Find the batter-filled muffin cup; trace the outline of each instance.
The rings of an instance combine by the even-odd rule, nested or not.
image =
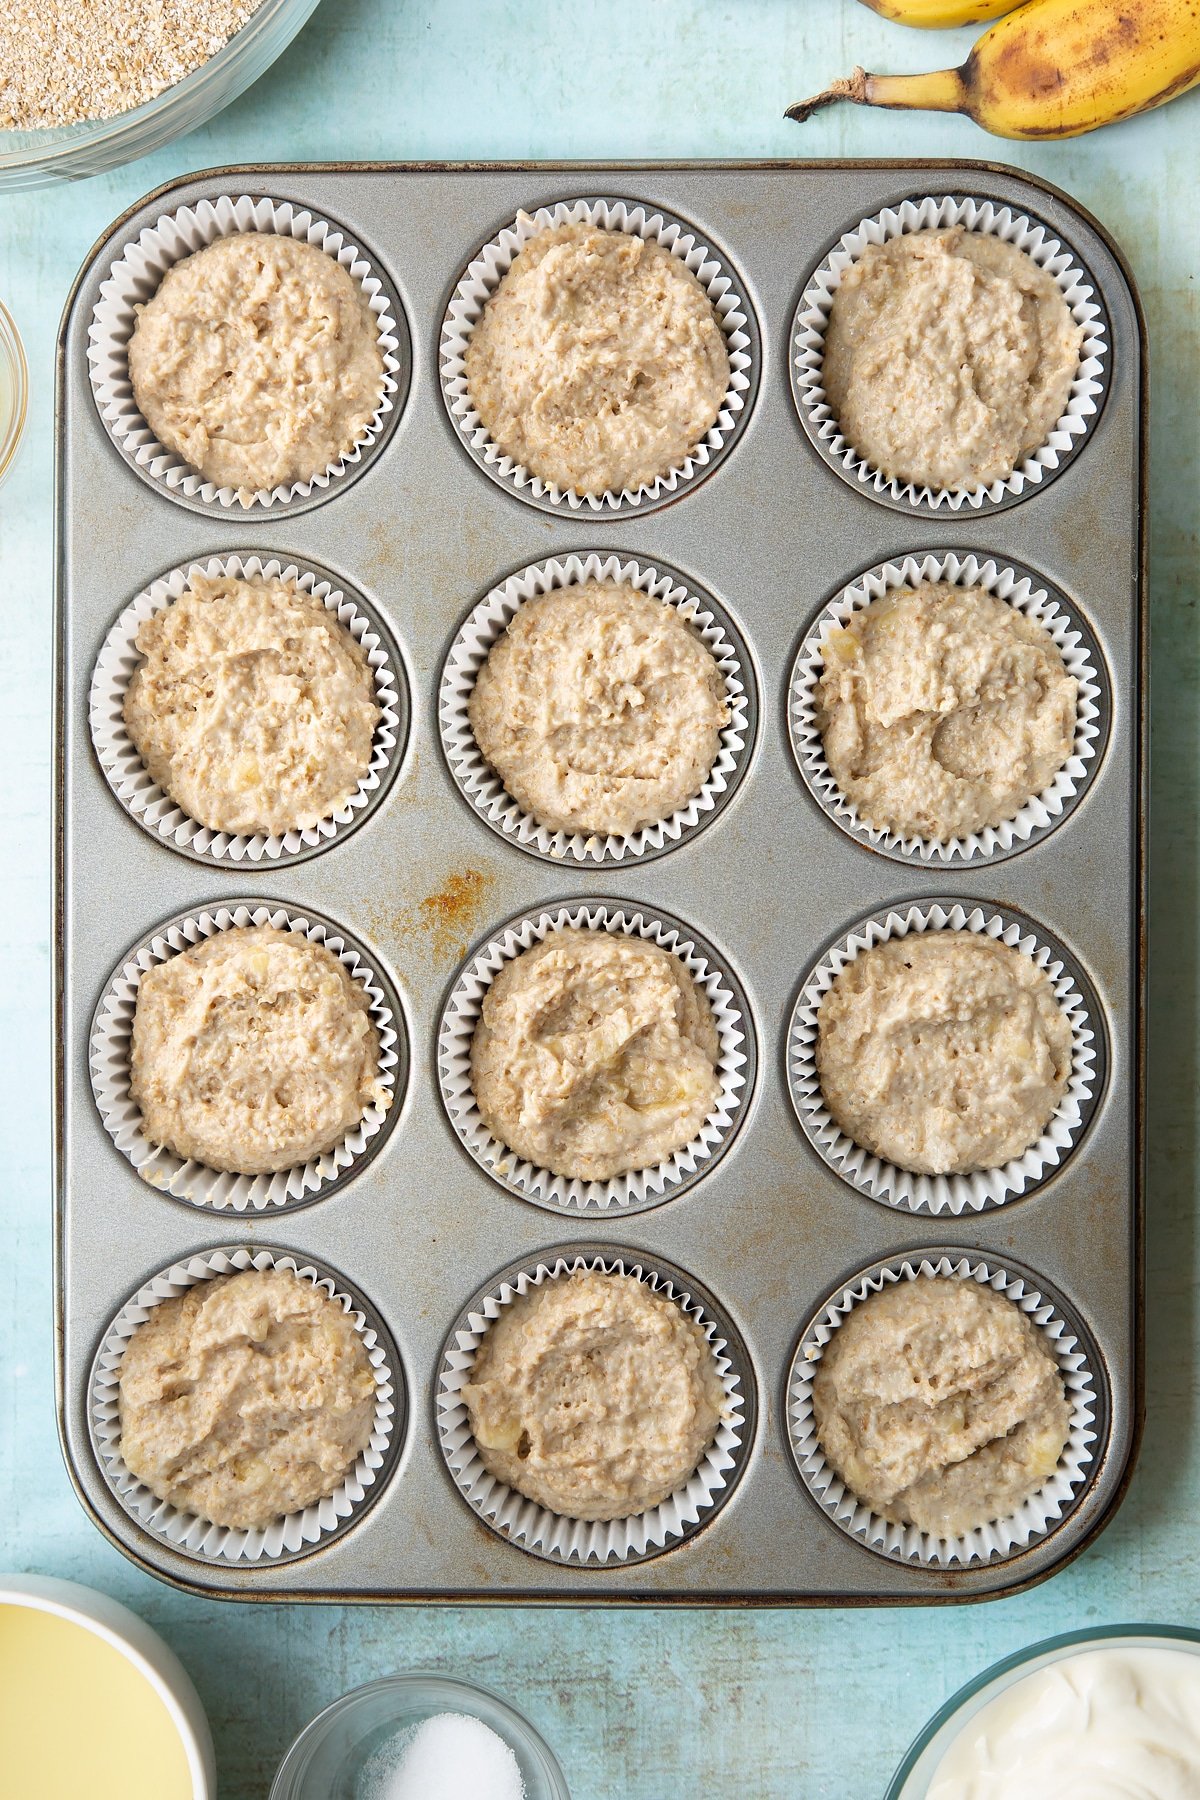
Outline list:
[[[385,795],[402,759],[409,715],[403,666],[389,635],[355,592],[348,593],[315,569],[253,555],[227,555],[173,569],[146,588],[120,614],[103,643],[93,674],[89,696],[89,724],[98,760],[113,793],[133,819],[154,836],[191,856],[229,864],[293,861],[329,845],[366,817]],[[304,827],[252,832],[216,828],[199,822],[154,779],[128,729],[125,709],[131,678],[145,662],[136,640],[143,627],[162,616],[198,583],[208,587],[228,582],[281,584],[318,601],[327,611],[330,632],[336,626],[354,641],[370,676],[368,695],[378,715],[360,759],[361,774],[332,811]],[[244,684],[244,666],[233,652],[230,659]],[[287,700],[288,716],[294,716],[294,702]],[[199,757],[205,746],[193,746]]]
[[[233,1247],[202,1252],[175,1263],[143,1284],[111,1321],[96,1353],[89,1385],[88,1420],[97,1461],[120,1504],[141,1527],[185,1557],[244,1566],[292,1559],[329,1541],[357,1521],[385,1484],[403,1440],[406,1410],[403,1370],[382,1320],[335,1272],[280,1249]],[[162,1357],[181,1345],[198,1359],[189,1376],[202,1390],[209,1357],[210,1403],[194,1435],[172,1389],[172,1369]],[[213,1510],[254,1515],[257,1497],[268,1500],[273,1491],[304,1502],[255,1523],[215,1523],[185,1503],[190,1495],[220,1498]],[[258,1429],[270,1387],[274,1386],[280,1410],[276,1431]],[[144,1325],[164,1336],[162,1353],[142,1341],[135,1366],[128,1354]],[[259,1298],[246,1285],[260,1275],[295,1293]],[[321,1380],[321,1403],[313,1406],[315,1357],[336,1359]],[[237,1393],[257,1380],[263,1388],[256,1401],[240,1410]],[[154,1484],[133,1473],[121,1451],[128,1431],[131,1457]],[[199,1306],[199,1324],[178,1316],[180,1305]],[[218,1442],[218,1425],[230,1441]],[[164,1304],[177,1316],[168,1323]]]
[[[287,202],[220,195],[161,217],[128,245],[103,282],[89,331],[88,357],[92,387],[101,418],[120,451],[140,474],[174,498],[217,509],[295,509],[342,485],[369,460],[395,422],[406,395],[411,365],[408,333],[397,297],[383,274],[341,228]],[[354,358],[338,333],[338,354],[348,365],[329,374],[330,403],[345,403],[345,421],[314,420],[305,429],[305,444],[295,454],[312,468],[302,473],[284,456],[276,467],[279,406],[264,418],[271,479],[248,483],[245,471],[219,467],[208,477],[196,463],[221,455],[221,432],[205,424],[203,411],[194,418],[172,393],[147,404],[175,445],[167,447],[144,415],[135,392],[135,378],[148,395],[157,389],[143,366],[131,373],[131,348],[142,312],[164,290],[164,281],[188,259],[232,242],[257,236],[287,240],[301,248],[288,253],[309,261],[318,253],[332,262],[337,290],[329,299],[346,310],[348,323],[359,316],[376,331],[370,370],[366,370],[367,330],[363,330],[363,376],[350,391],[346,384]],[[243,400],[248,415],[231,421],[230,445],[264,424],[256,411],[253,385]],[[255,304],[267,304],[272,295],[266,273],[247,298]],[[298,288],[311,288],[313,272],[293,271]],[[187,297],[178,300],[184,328],[188,325]],[[222,270],[220,280],[232,280],[234,271]],[[367,394],[368,375],[379,391]]]
[[[1019,916],[989,905],[941,899],[865,917],[826,951],[805,978],[792,1013],[787,1040],[789,1091],[801,1126],[818,1154],[847,1182],[880,1203],[916,1212],[957,1214],[998,1206],[1040,1185],[1071,1154],[1091,1119],[1104,1085],[1106,1056],[1099,1006],[1086,975],[1062,945]],[[844,972],[886,944],[889,961],[903,974],[903,943],[921,944],[945,933],[989,950],[995,967],[969,982],[963,1012],[945,1046],[948,1059],[966,1051],[962,1065],[938,1057],[938,1005],[928,997],[945,989],[953,970],[925,968],[925,952],[913,956],[916,1011],[907,1022],[898,1013],[888,1028],[901,1032],[894,1058],[897,1125],[887,1115],[882,1123],[917,1167],[907,1167],[856,1141],[846,1128],[846,1090],[869,1086],[870,1033],[855,1040],[854,992],[843,990],[837,1000],[837,1067],[830,1061],[832,1038],[821,1044],[822,1006]],[[981,1068],[1003,1079],[1007,1055],[1019,1062],[1030,1092],[1004,1089],[991,1110],[960,1086]],[[1000,1148],[995,1166],[982,1166],[956,1152],[977,1127]],[[905,1096],[905,1071],[919,1070],[933,1093]],[[1017,1027],[1024,1018],[1039,1036],[1022,1050]],[[879,1121],[864,1113],[868,1135],[878,1135]],[[917,1154],[909,1155],[909,1139],[925,1132]],[[866,1098],[877,1110],[889,1102],[872,1091]],[[923,1020],[927,1021],[932,1043],[919,1046]]]
[[[522,914],[511,920],[469,958],[456,978],[442,1015],[438,1039],[438,1067],[443,1100],[457,1136],[480,1167],[507,1190],[550,1210],[587,1213],[642,1211],[674,1197],[711,1169],[733,1139],[753,1089],[757,1055],[748,1005],[737,979],[709,945],[683,923],[646,907],[608,900],[585,900],[572,905]],[[551,1093],[542,1104],[523,1105],[518,1091],[524,1078],[550,1077],[562,1046],[549,1041],[521,1042],[509,1067],[501,1034],[521,1028],[530,1004],[545,987],[535,966],[547,951],[566,963],[576,944],[588,966],[564,970],[558,1002],[564,1041],[576,1032],[581,1071],[590,1055],[600,1078],[607,1063],[646,1044],[647,1062],[629,1075],[643,1090],[648,1131],[666,1145],[677,1122],[670,1109],[692,1121],[691,1135],[654,1161],[585,1176],[556,1171],[502,1143],[487,1121],[521,1122],[521,1136],[583,1155],[598,1171],[620,1163],[625,1142],[590,1141],[590,1114],[573,1109],[579,1083],[567,1081],[558,1108]],[[590,933],[607,934],[630,952],[630,1006],[609,1007],[608,1020],[592,1010],[593,973],[587,954]],[[671,1066],[653,1062],[660,1000]],[[500,1010],[484,1007],[500,976],[509,987]],[[632,1111],[613,1104],[618,1135]],[[600,985],[611,1000],[620,971]],[[527,991],[511,987],[514,976],[529,973]],[[482,1107],[475,1088],[486,1082]]]
[[[926,553],[876,565],[852,581],[819,613],[797,653],[789,687],[789,729],[799,770],[815,799],[838,825],[858,841],[897,859],[946,864],[996,860],[1040,839],[1062,822],[1083,796],[1098,768],[1111,714],[1106,667],[1090,630],[1060,595],[1026,571],[974,554]],[[1014,631],[1029,635],[1046,655],[1026,657],[1032,663],[1062,661],[1058,674],[1074,684],[1059,765],[1008,817],[942,836],[924,835],[884,819],[867,819],[831,768],[823,733],[823,691],[828,671],[863,666],[845,662],[863,622],[907,590],[915,596],[960,588],[1013,609]],[[1006,717],[1021,682],[1005,662],[1007,639],[1000,638],[991,692],[988,659],[964,657],[962,692],[952,692],[947,680],[932,701],[917,694],[912,659],[896,656],[901,691],[876,707],[879,742],[854,745],[847,760],[859,759],[878,798],[887,799],[882,786],[894,766],[910,789],[914,781],[901,768],[911,746],[940,759],[947,789],[961,773],[964,791],[1008,784],[1018,759],[1032,765],[1041,750],[1021,737],[1005,743]],[[1046,712],[1054,698],[1036,691],[1049,671],[1038,666],[1024,673],[1030,703]],[[953,723],[961,741],[943,746],[939,714]],[[930,651],[929,677],[944,675],[939,650]],[[992,636],[1005,619],[989,605]],[[987,761],[989,729],[993,740],[992,762]],[[895,741],[887,754],[881,747],[886,736]],[[978,693],[969,691],[973,680],[982,684]],[[912,796],[896,794],[901,805]]]
[[[791,377],[800,420],[821,457],[854,486],[899,509],[955,511],[1010,503],[1036,491],[1075,455],[1102,405],[1108,378],[1109,326],[1097,285],[1072,250],[1038,220],[981,197],[942,196],[905,200],[849,229],[811,276],[798,307],[791,334]],[[964,255],[970,260],[981,238],[993,242],[981,252],[988,276],[1024,280],[1019,252],[1032,264],[1049,306],[1061,302],[1064,337],[1061,369],[1026,369],[1033,347],[1014,341],[1023,332],[1038,334],[1004,310],[967,331],[966,351],[952,354],[947,367],[975,375],[971,357],[983,358],[956,427],[930,406],[931,427],[946,435],[936,477],[931,463],[927,478],[887,471],[844,431],[841,413],[849,403],[843,391],[842,346],[828,388],[828,333],[837,295],[850,270],[856,285],[880,260],[907,254],[887,248],[916,234],[943,234],[952,243],[970,238]],[[904,368],[888,365],[880,352],[870,352],[862,366],[878,382],[886,373],[896,391],[881,397],[878,411],[889,432],[916,406],[929,404],[937,383],[912,371],[907,390],[903,384]],[[1028,377],[1035,428],[1023,433],[1002,416],[1012,400],[1012,384]],[[943,302],[935,298],[925,308],[905,307],[905,329],[929,328],[938,320]],[[1013,370],[988,368],[986,359],[1001,352],[1012,357]],[[978,465],[981,475],[949,474],[961,449],[963,470]]]
[[[110,978],[93,1017],[89,1053],[93,1089],[104,1127],[144,1181],[161,1192],[195,1205],[245,1214],[303,1204],[344,1184],[379,1150],[394,1123],[407,1080],[407,1046],[402,1010],[391,981],[359,944],[332,921],[292,908],[245,901],[176,917],[133,948]],[[221,1129],[221,1062],[214,1039],[204,1086],[197,1094],[168,1080],[175,1032],[186,1023],[173,993],[159,984],[137,1040],[139,995],[144,977],[183,956],[196,965],[191,979],[211,984],[204,1017],[219,1024],[225,1007],[231,1033],[239,1029],[240,964],[202,969],[196,958],[223,957],[236,946],[250,952],[263,940],[254,974],[273,979],[267,947],[292,941],[311,950],[303,981],[345,1020],[345,1029],[327,1042],[337,1066],[318,1084],[313,1146],[280,1168],[269,1154],[258,1156],[258,1136],[270,1152],[273,1132],[295,1131],[298,1143],[307,1128],[303,1089],[290,1091],[304,1080],[310,1053],[299,1046],[283,1080],[287,1091],[259,1111],[234,1111],[230,1132],[258,1130],[248,1156],[220,1155],[221,1168],[202,1159],[213,1132]],[[330,1135],[333,1074],[342,1086],[361,1065],[356,1104],[347,1106],[348,1125]],[[181,1144],[179,1151],[150,1138],[137,1095],[140,1089],[151,1103],[161,1140],[170,1134]],[[354,1045],[365,1036],[372,1042],[359,1054]],[[235,1161],[249,1162],[249,1170],[232,1167]]]
[[[646,511],[677,495],[706,475],[734,442],[747,421],[758,376],[758,333],[751,308],[727,262],[684,221],[657,208],[609,198],[580,198],[522,213],[476,253],[460,278],[443,321],[439,356],[443,394],[450,418],[472,457],[492,478],[529,503],[547,510],[586,508],[597,515]],[[641,466],[636,456],[622,466],[619,480],[594,457],[595,446],[578,466],[546,462],[542,474],[520,459],[544,460],[518,440],[528,408],[514,403],[496,413],[511,420],[516,434],[508,451],[494,438],[478,407],[484,390],[471,343],[489,304],[527,247],[541,241],[531,256],[542,257],[552,234],[569,248],[579,239],[589,271],[599,259],[587,250],[597,232],[639,239],[652,248],[642,262],[653,278],[654,303],[679,329],[668,366],[658,371],[642,369],[638,357],[656,358],[662,347],[655,333],[634,333],[623,312],[614,330],[631,362],[618,394],[609,391],[615,378],[612,356],[603,358],[600,370],[572,369],[571,378],[580,392],[564,398],[563,416],[574,430],[580,416],[580,394],[595,401],[594,417],[611,423],[624,412],[638,415],[639,395],[658,394],[682,380],[680,358],[694,355],[705,391],[703,404],[689,397],[685,411],[692,424],[657,466]],[[540,345],[553,311],[553,287],[540,265],[531,271],[540,288],[532,300]],[[641,421],[630,439],[651,437],[650,422]],[[569,327],[575,314],[567,306],[562,318]],[[612,251],[618,240],[609,238],[599,246]],[[522,280],[528,258],[517,267]],[[713,341],[700,347],[705,331]],[[668,288],[680,289],[672,302]]]
[[[439,699],[439,720],[444,751],[461,792],[483,820],[512,843],[547,860],[599,865],[621,863],[658,854],[691,836],[716,816],[733,794],[749,760],[757,711],[751,661],[736,627],[714,600],[689,588],[673,570],[594,552],[553,559],[524,568],[491,590],[465,620],[443,667]],[[531,602],[591,585],[629,589],[673,610],[709,653],[723,691],[714,686],[710,764],[686,799],[660,818],[625,832],[586,831],[544,822],[522,807],[481,751],[471,717],[479,676],[492,651]],[[643,683],[636,692],[606,696],[628,709],[644,704]],[[594,753],[585,739],[581,745],[588,767],[602,768]],[[578,683],[572,674],[567,699],[577,698]]]
[[[436,1404],[440,1446],[456,1486],[483,1522],[515,1546],[545,1558],[596,1567],[643,1560],[692,1536],[726,1500],[743,1471],[753,1437],[755,1396],[745,1348],[717,1304],[682,1271],[621,1251],[598,1251],[592,1246],[565,1246],[503,1272],[473,1298],[448,1336],[439,1363]],[[543,1433],[539,1421],[543,1406],[559,1421]],[[597,1394],[607,1390],[603,1420],[596,1411]],[[506,1473],[525,1480],[525,1493],[508,1483]],[[481,1450],[475,1426],[494,1441]],[[636,1495],[624,1512],[620,1495]]]
[[[788,1440],[802,1481],[827,1516],[852,1538],[878,1554],[930,1567],[965,1567],[1013,1556],[1046,1536],[1075,1505],[1089,1478],[1107,1428],[1106,1398],[1097,1360],[1065,1305],[1036,1276],[954,1249],[889,1259],[863,1271],[828,1299],[803,1329],[787,1381]],[[854,1491],[852,1481],[878,1490],[875,1504]],[[839,1336],[852,1319],[853,1342]]]

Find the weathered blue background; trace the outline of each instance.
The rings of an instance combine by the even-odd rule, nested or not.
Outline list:
[[[1057,1630],[1130,1618],[1197,1622],[1200,1604],[1196,1189],[1197,593],[1200,456],[1196,173],[1200,92],[1160,113],[1065,145],[1003,146],[965,121],[837,109],[798,129],[782,120],[783,106],[858,62],[898,70],[961,60],[971,34],[918,34],[885,24],[851,0],[582,0],[569,6],[509,0],[327,0],[277,68],[207,129],[116,175],[0,202],[0,295],[15,313],[29,350],[33,387],[30,431],[16,472],[0,493],[0,763],[5,783],[0,949],[0,1081],[6,1124],[0,1170],[0,1563],[94,1582],[133,1605],[162,1631],[194,1674],[217,1733],[223,1800],[262,1800],[284,1744],[316,1709],[348,1687],[381,1673],[426,1665],[483,1678],[528,1710],[560,1752],[577,1800],[665,1800],[741,1792],[751,1800],[877,1800],[909,1737],[958,1682],[1010,1649]],[[1147,1433],[1138,1476],[1120,1517],[1088,1554],[1047,1584],[1010,1602],[935,1611],[701,1613],[232,1607],[190,1599],[139,1574],[89,1526],[68,1488],[55,1439],[51,1364],[50,1115],[52,384],[54,332],[73,273],[109,220],[149,187],[192,168],[253,159],[881,156],[992,156],[1017,162],[1067,188],[1102,219],[1129,254],[1147,308],[1153,353],[1151,588],[1155,647],[1153,935]]]

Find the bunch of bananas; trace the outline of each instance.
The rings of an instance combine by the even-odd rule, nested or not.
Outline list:
[[[926,28],[994,21],[959,68],[914,75],[873,75],[858,67],[849,78],[788,109],[787,116],[799,121],[836,99],[881,107],[960,112],[996,136],[1018,139],[1067,138],[1159,106],[1200,83],[1200,0],[953,0],[863,0],[886,18]]]

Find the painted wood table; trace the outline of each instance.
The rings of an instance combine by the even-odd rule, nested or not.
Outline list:
[[[577,0],[571,7],[493,0],[327,0],[276,68],[206,129],[125,170],[70,187],[5,198],[0,213],[0,292],[24,334],[33,375],[29,433],[15,472],[0,492],[0,766],[5,770],[5,875],[0,887],[0,1084],[8,1097],[0,1182],[5,1253],[0,1281],[0,1563],[88,1581],[132,1604],[168,1638],[195,1678],[216,1730],[223,1800],[262,1800],[283,1747],[308,1716],[348,1687],[385,1672],[426,1667],[483,1679],[526,1709],[559,1751],[577,1800],[671,1800],[741,1791],[757,1800],[877,1800],[911,1735],[958,1683],[997,1657],[1051,1632],[1126,1619],[1197,1623],[1200,1599],[1196,1178],[1197,1092],[1197,705],[1200,438],[1195,149],[1200,133],[1200,93],[1152,116],[1065,145],[1001,146],[964,120],[832,109],[801,129],[782,120],[783,107],[856,63],[900,69],[961,61],[971,34],[918,34],[890,26],[850,0]],[[76,268],[106,223],[145,190],[183,171],[233,161],[358,158],[593,158],[899,156],[1009,159],[1068,189],[1117,236],[1142,288],[1152,346],[1153,834],[1147,1425],[1139,1470],[1121,1514],[1088,1553],[1048,1583],[1008,1601],[927,1611],[670,1612],[238,1607],[194,1600],[139,1574],[88,1524],[67,1483],[55,1439],[51,1331],[50,994],[52,462],[53,345],[60,311]]]

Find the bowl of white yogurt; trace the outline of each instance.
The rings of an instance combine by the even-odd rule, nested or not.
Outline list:
[[[886,1800],[1141,1800],[1195,1800],[1200,1793],[1200,1632],[1183,1627],[1125,1625],[1069,1633],[1041,1642],[990,1667],[951,1697],[915,1739],[889,1787]]]

